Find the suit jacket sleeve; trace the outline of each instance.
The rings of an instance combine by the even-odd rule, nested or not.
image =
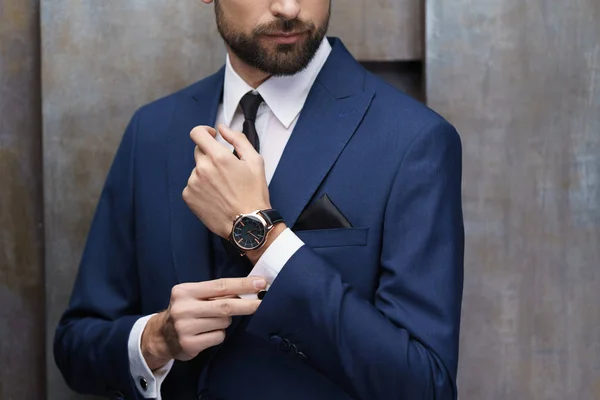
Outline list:
[[[134,240],[134,163],[136,127],[135,116],[125,133],[110,170],[96,210],[68,308],[62,317],[57,328],[54,343],[55,360],[69,386],[74,390],[81,393],[117,397],[119,392],[131,399],[141,398],[137,392],[129,372],[128,349],[128,336],[134,324],[140,316],[139,292]]]
[[[461,300],[462,296],[464,237],[461,201],[461,150],[460,137],[452,126],[439,120],[426,127],[414,138],[401,163],[386,206],[378,288],[372,302],[362,298],[345,282],[337,270],[307,246],[303,246],[290,259],[279,274],[248,327],[248,331],[267,340],[282,337],[295,344],[298,350],[306,355],[306,363],[318,370],[355,398],[374,400],[383,399],[455,399]]]

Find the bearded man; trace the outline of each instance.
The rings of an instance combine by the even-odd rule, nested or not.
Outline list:
[[[461,144],[456,130],[440,116],[366,71],[349,53],[339,39],[326,37],[331,0],[218,0],[214,5],[218,29],[228,49],[225,64],[218,72],[185,89],[138,109],[130,122],[111,167],[93,220],[70,302],[57,328],[53,354],[69,386],[79,392],[121,399],[233,400],[452,399],[457,397],[456,382],[463,273],[463,222],[461,202]]]

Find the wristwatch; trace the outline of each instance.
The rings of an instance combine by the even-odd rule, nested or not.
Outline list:
[[[265,244],[269,233],[273,228],[276,223],[285,222],[279,213],[273,209],[257,210],[247,214],[241,214],[237,216],[234,221],[232,230],[228,239],[243,257],[247,252],[259,249]]]

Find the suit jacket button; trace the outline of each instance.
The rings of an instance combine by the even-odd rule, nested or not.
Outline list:
[[[148,387],[148,384],[146,379],[142,377],[140,377],[139,380],[140,387],[145,391],[147,391]]]
[[[274,344],[278,344],[281,343],[282,339],[280,336],[274,334],[269,337],[270,341],[274,343]]]
[[[291,344],[290,347],[290,351],[289,351],[292,356],[296,356],[298,354],[298,350],[295,344]]]
[[[279,345],[279,347],[282,351],[287,352],[289,352],[291,347],[291,344],[289,340],[284,338]]]
[[[307,356],[302,352],[298,352],[297,357],[298,355],[299,359],[303,361],[304,363],[307,359]]]

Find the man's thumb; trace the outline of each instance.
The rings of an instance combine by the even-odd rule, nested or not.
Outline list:
[[[252,145],[248,140],[245,134],[233,130],[221,123],[218,127],[220,133],[224,140],[231,144],[234,147],[235,151],[240,159],[247,159],[252,156],[257,154],[257,153]]]

